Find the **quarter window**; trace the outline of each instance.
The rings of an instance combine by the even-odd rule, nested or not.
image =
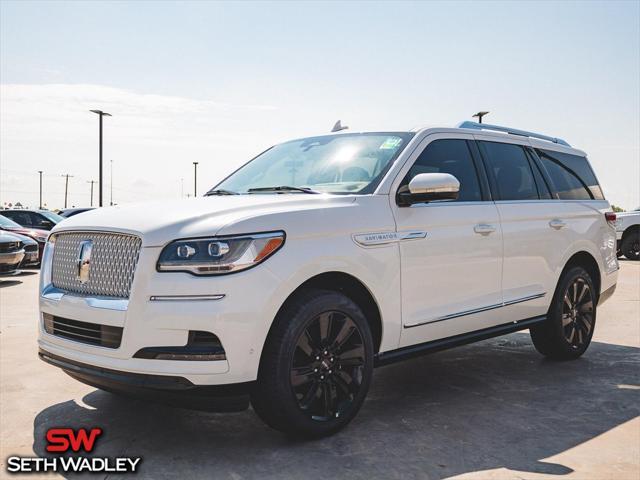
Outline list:
[[[592,170],[586,158],[581,156],[552,151],[538,149],[537,151],[542,163],[548,174],[559,199],[577,200],[594,199],[600,200],[604,198],[602,191]]]
[[[519,145],[503,143],[480,141],[479,145],[482,153],[487,161],[489,170],[494,180],[499,200],[525,200],[538,199],[539,197],[531,166],[523,148]]]
[[[482,200],[478,178],[472,156],[466,141],[459,139],[443,139],[431,142],[424,150],[411,168],[402,184],[406,186],[415,175],[426,173],[447,173],[456,177],[461,184],[457,201],[478,201]]]

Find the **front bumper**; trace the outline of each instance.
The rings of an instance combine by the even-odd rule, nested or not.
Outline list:
[[[216,386],[196,386],[184,377],[138,374],[102,368],[69,360],[40,349],[39,354],[40,359],[50,364],[60,368],[73,378],[81,382],[100,389],[156,402],[193,409],[222,412],[242,411],[249,407],[249,394],[253,384],[250,382],[232,385]]]
[[[180,272],[157,272],[155,266],[161,247],[142,247],[129,299],[119,299],[83,296],[50,289],[50,260],[46,249],[42,260],[40,308],[39,347],[51,356],[99,369],[135,375],[182,378],[194,386],[218,386],[248,383],[256,380],[262,348],[273,319],[286,294],[280,287],[283,282],[265,265],[231,275],[200,277]],[[183,360],[153,359],[136,357],[136,352],[151,347],[183,346],[187,344],[190,331],[210,332],[219,338],[226,355],[226,360]],[[118,328],[122,330],[121,342],[117,348],[86,344],[48,333],[43,328],[44,313],[66,319]]]

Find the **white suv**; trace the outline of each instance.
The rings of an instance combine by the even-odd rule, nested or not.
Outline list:
[[[534,345],[543,355],[556,359],[573,359],[585,353],[595,328],[597,305],[614,292],[617,276],[615,219],[584,154],[557,138],[496,126],[465,122],[457,128],[432,128],[406,132],[341,133],[300,139],[277,145],[257,156],[208,192],[204,198],[98,209],[66,220],[54,229],[46,247],[41,275],[39,356],[79,380],[95,387],[211,410],[240,410],[252,405],[258,415],[273,428],[298,435],[323,436],[339,430],[354,417],[364,401],[375,366],[529,328]]]

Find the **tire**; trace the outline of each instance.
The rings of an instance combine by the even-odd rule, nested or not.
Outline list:
[[[357,414],[366,396],[372,378],[374,349],[370,328],[362,311],[350,298],[338,292],[316,289],[310,289],[302,292],[285,306],[275,320],[264,347],[256,385],[251,394],[251,402],[255,411],[262,420],[273,428],[290,435],[311,438],[317,438],[333,434],[346,426]]]
[[[636,261],[640,260],[640,228],[635,230],[625,235],[621,243],[621,252],[627,259]]]
[[[546,321],[531,328],[530,332],[533,343],[538,352],[547,357],[557,360],[569,360],[578,358],[586,351],[591,341],[596,322],[597,293],[594,288],[592,280],[588,272],[583,267],[572,267],[561,276],[549,309]]]

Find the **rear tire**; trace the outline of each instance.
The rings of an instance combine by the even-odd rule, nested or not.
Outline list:
[[[640,260],[640,229],[635,229],[637,230],[631,232],[624,236],[621,245],[621,252],[627,259],[636,261]]]
[[[305,437],[316,438],[332,434],[345,427],[357,414],[367,393],[372,377],[374,348],[370,328],[362,311],[350,298],[338,292],[316,289],[309,289],[301,293],[286,305],[276,318],[264,348],[255,389],[251,395],[251,402],[255,411],[262,420],[273,428],[288,434]]]
[[[569,360],[577,358],[584,354],[590,343],[595,328],[597,296],[592,280],[588,272],[583,267],[573,267],[564,273],[560,279],[547,315],[546,321],[531,328],[530,332],[533,343],[539,353],[555,360]]]

